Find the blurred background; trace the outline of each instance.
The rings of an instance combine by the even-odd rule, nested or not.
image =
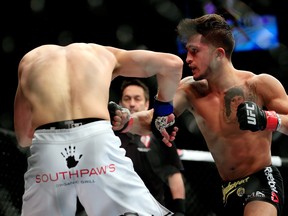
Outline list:
[[[185,50],[177,41],[175,29],[179,21],[184,17],[194,18],[209,13],[218,13],[223,15],[232,27],[236,42],[236,48],[232,58],[235,67],[239,69],[248,70],[258,73],[267,73],[277,77],[288,90],[288,32],[287,28],[288,18],[287,12],[288,6],[288,0],[255,0],[251,1],[229,0],[135,0],[45,0],[2,0],[0,10],[0,50],[1,74],[0,96],[1,100],[0,113],[0,216],[18,216],[22,202],[23,184],[23,175],[26,169],[26,150],[18,148],[13,131],[13,104],[17,83],[17,70],[18,64],[24,54],[34,48],[44,44],[52,44],[66,45],[73,42],[88,42],[128,49],[147,49],[157,51],[170,52],[178,55],[185,61]],[[213,162],[201,161],[196,161],[190,160],[183,160],[185,168],[184,174],[187,191],[187,207],[188,215],[206,216],[221,215],[221,201],[220,180]],[[185,112],[180,118],[181,129],[178,134],[176,142],[177,147],[182,149],[207,151],[207,148],[191,114]],[[277,133],[273,134],[272,155],[280,157],[283,162],[279,168],[285,180],[286,203],[288,203],[288,141],[286,136]],[[120,84],[124,78],[119,77],[111,83],[111,100],[118,101]],[[152,99],[157,89],[154,77],[144,80],[149,87]],[[183,77],[190,75],[189,70],[184,66]],[[288,204],[286,204],[283,215],[288,215]]]

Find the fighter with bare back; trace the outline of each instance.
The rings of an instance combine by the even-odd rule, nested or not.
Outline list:
[[[25,175],[25,191],[23,198],[22,215],[37,216],[75,215],[77,195],[88,215],[123,215],[128,212],[141,215],[170,215],[170,211],[157,203],[134,170],[130,159],[125,156],[125,151],[120,147],[120,139],[113,134],[108,107],[109,91],[111,80],[118,76],[148,77],[156,75],[159,88],[153,114],[145,116],[147,121],[151,120],[153,115],[156,120],[163,120],[160,128],[164,137],[163,142],[170,143],[175,137],[175,132],[169,134],[165,133],[166,126],[174,121],[173,106],[171,102],[182,75],[183,61],[176,55],[145,50],[126,50],[94,44],[74,43],[66,46],[44,45],[36,48],[26,54],[19,63],[18,78],[19,82],[14,103],[14,124],[16,136],[20,147],[30,147],[30,155],[28,159],[28,169]],[[135,121],[134,126],[139,126],[140,122]],[[141,131],[149,131],[149,127]]]

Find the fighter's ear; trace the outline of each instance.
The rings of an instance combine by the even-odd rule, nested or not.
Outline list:
[[[225,50],[222,48],[220,47],[216,49],[216,57],[219,58],[223,58],[225,55]]]

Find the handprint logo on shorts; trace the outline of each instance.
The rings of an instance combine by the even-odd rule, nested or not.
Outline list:
[[[82,154],[80,155],[78,160],[75,159],[75,154],[76,148],[74,145],[72,148],[71,144],[68,148],[69,149],[65,148],[65,153],[61,152],[61,155],[66,159],[67,165],[68,168],[72,168],[76,166],[77,165],[79,161],[82,156]]]

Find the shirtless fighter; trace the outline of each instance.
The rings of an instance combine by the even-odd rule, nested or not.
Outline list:
[[[279,170],[271,164],[271,144],[273,130],[288,134],[288,99],[284,88],[277,79],[267,74],[261,74],[257,75],[249,71],[235,69],[232,64],[231,57],[234,47],[234,39],[230,28],[224,18],[215,14],[209,14],[195,19],[183,19],[177,26],[179,37],[186,45],[187,53],[186,62],[192,71],[193,75],[182,80],[174,99],[175,114],[179,116],[186,108],[193,114],[213,157],[217,168],[222,179],[223,202],[225,209],[225,215],[258,216],[280,216],[284,198],[283,182]]]
[[[133,50],[129,51],[95,44],[74,43],[67,46],[44,45],[34,49],[26,54],[19,63],[18,78],[19,82],[15,98],[14,109],[14,124],[16,136],[20,147],[30,147],[30,155],[28,159],[28,169],[24,176],[25,182],[25,191],[23,197],[22,216],[68,216],[75,215],[77,195],[88,215],[103,215],[112,216],[123,215],[129,212],[135,215],[171,215],[170,211],[159,204],[152,196],[138,175],[134,172],[131,160],[126,157],[124,149],[120,148],[120,139],[114,135],[110,121],[110,116],[108,110],[109,87],[112,79],[118,76],[146,77],[157,75],[158,87],[157,99],[154,108],[154,118],[156,122],[163,122],[160,126],[161,132],[165,132],[165,127],[174,121],[172,100],[182,75],[183,62],[177,55],[143,50]],[[176,137],[165,134],[164,140],[167,144]],[[145,116],[149,119],[149,115]]]
[[[249,71],[235,69],[231,61],[232,52],[235,44],[231,29],[223,17],[216,14],[207,14],[195,19],[183,19],[177,26],[179,37],[184,44],[187,50],[186,62],[191,69],[193,75],[182,79],[173,101],[174,113],[178,116],[188,109],[194,116],[201,132],[213,157],[219,173],[223,181],[222,186],[225,215],[234,216],[280,216],[283,207],[284,197],[283,180],[278,168],[272,165],[271,152],[272,132],[277,131],[288,135],[288,97],[282,84],[273,76],[266,74],[257,75]]]

